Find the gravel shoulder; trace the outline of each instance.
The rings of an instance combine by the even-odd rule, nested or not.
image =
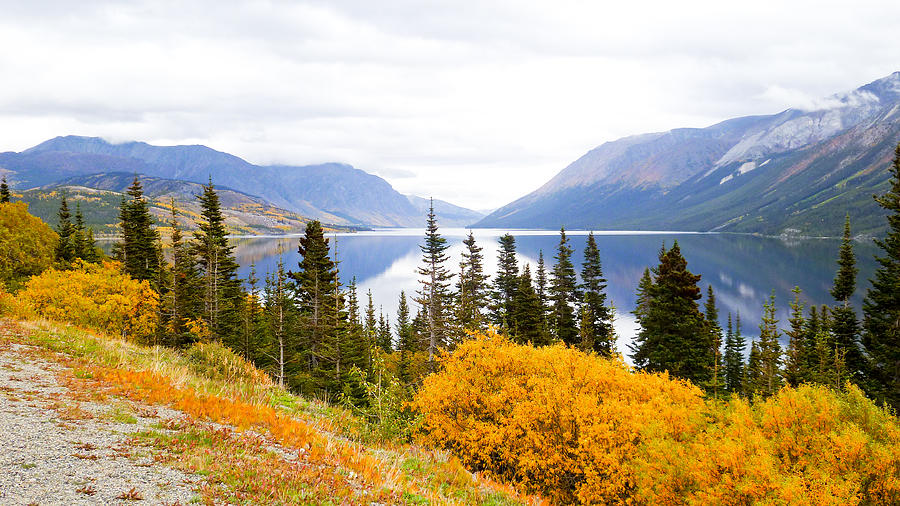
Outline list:
[[[33,347],[13,343],[0,345],[0,477],[0,504],[128,504],[140,500],[139,504],[187,504],[198,500],[197,490],[204,477],[187,474],[156,462],[150,454],[127,443],[131,434],[149,429],[160,430],[165,421],[183,416],[178,411],[158,406],[151,407],[112,397],[85,398],[85,393],[71,391],[60,379],[73,372],[60,364],[40,358]]]

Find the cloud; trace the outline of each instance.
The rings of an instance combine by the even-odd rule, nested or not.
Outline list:
[[[534,189],[590,148],[621,136],[685,126],[703,126],[737,115],[772,113],[788,107],[823,107],[835,104],[814,99],[852,88],[896,70],[898,6],[893,2],[860,2],[851,10],[836,2],[756,2],[741,5],[706,1],[605,3],[564,0],[553,2],[353,0],[194,2],[89,0],[73,10],[64,2],[4,2],[0,27],[0,135],[5,140],[0,150],[21,150],[53,136],[69,133],[164,143],[202,143],[258,163],[314,163],[339,160],[382,175],[403,192],[429,195],[473,208],[498,207]]]

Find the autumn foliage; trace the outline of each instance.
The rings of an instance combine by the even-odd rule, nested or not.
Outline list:
[[[52,264],[58,236],[49,226],[40,219],[28,213],[27,204],[18,202],[0,204],[0,282],[15,284],[27,277],[42,271]]]
[[[18,311],[24,316],[33,316],[71,323],[121,336],[137,339],[145,338],[153,333],[157,324],[158,294],[152,290],[148,282],[139,282],[122,273],[116,262],[105,262],[101,264],[91,264],[77,261],[71,270],[49,269],[31,278],[17,295]]]
[[[620,361],[604,359],[561,346],[536,348],[514,344],[491,333],[465,342],[442,360],[442,370],[426,379],[414,403],[424,416],[423,440],[456,453],[466,465],[545,496],[555,503],[720,504],[778,503],[811,504],[897,503],[900,499],[900,426],[892,414],[875,406],[854,386],[841,393],[817,385],[784,390],[755,405],[737,397],[725,403],[705,400],[700,390],[689,383],[660,374],[635,373]]]

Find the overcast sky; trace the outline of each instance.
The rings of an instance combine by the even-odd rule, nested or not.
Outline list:
[[[498,207],[533,190],[592,147],[623,136],[686,126],[702,127],[733,116],[772,113],[837,92],[849,90],[900,69],[900,1],[840,1],[671,2],[386,0],[282,2],[275,1],[31,2],[0,2],[0,151],[19,151],[57,135],[76,134],[163,144],[201,143],[260,164],[342,161],[386,178],[398,191],[436,197],[477,209]]]

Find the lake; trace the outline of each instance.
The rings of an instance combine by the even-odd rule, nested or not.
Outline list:
[[[833,304],[829,292],[837,267],[839,239],[786,240],[736,234],[719,234],[664,232],[594,231],[602,259],[608,297],[616,309],[615,325],[618,336],[617,350],[627,355],[628,347],[637,330],[633,315],[636,288],[645,267],[656,266],[659,247],[678,241],[691,271],[702,276],[700,283],[705,297],[707,284],[712,285],[716,295],[723,329],[729,313],[741,315],[744,336],[757,336],[763,303],[774,289],[781,328],[786,328],[793,286],[803,288],[802,300],[807,304]],[[416,269],[420,264],[424,229],[386,229],[366,232],[329,234],[330,246],[336,247],[342,283],[347,284],[354,276],[358,283],[361,305],[365,304],[367,290],[371,290],[376,309],[381,308],[393,321],[401,289],[411,296],[419,287]],[[559,231],[474,229],[476,241],[484,250],[486,273],[493,274],[496,268],[497,238],[508,231],[515,236],[520,267],[527,261],[535,272],[539,252],[543,251],[548,272],[552,267],[559,238]],[[261,280],[274,268],[281,254],[287,269],[296,269],[299,258],[296,236],[233,238],[241,276],[246,279],[253,263]],[[876,265],[873,256],[881,251],[870,241],[853,243],[860,274],[854,305],[858,310]],[[467,229],[447,228],[439,231],[449,242],[450,269],[457,273]],[[580,271],[587,231],[567,231],[576,269]]]

